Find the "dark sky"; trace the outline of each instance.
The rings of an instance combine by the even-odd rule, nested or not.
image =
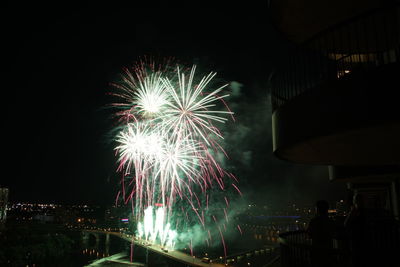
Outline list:
[[[35,1],[28,3],[19,1],[3,7],[1,19],[3,77],[2,82],[2,99],[4,158],[0,184],[10,187],[10,199],[16,201],[79,202],[107,203],[114,198],[117,178],[112,147],[107,142],[107,134],[111,127],[108,111],[103,108],[111,101],[106,93],[110,91],[109,83],[115,80],[122,67],[129,65],[145,55],[161,57],[173,57],[182,62],[190,64],[197,62],[203,69],[217,71],[219,75],[228,81],[236,81],[243,85],[241,96],[233,100],[243,114],[238,114],[238,125],[244,124],[249,129],[245,137],[264,145],[256,146],[251,142],[245,150],[252,151],[252,164],[249,169],[237,170],[242,174],[246,190],[254,190],[256,198],[270,194],[275,201],[282,201],[317,198],[329,193],[333,199],[345,186],[329,184],[326,168],[313,168],[283,163],[273,157],[271,148],[269,103],[257,101],[260,95],[267,96],[266,85],[272,68],[286,52],[287,44],[274,29],[268,20],[266,3],[237,5],[224,8],[215,8],[202,3],[191,6],[152,5],[141,7],[115,1],[108,5],[91,2],[77,5],[56,3],[42,4]],[[264,112],[260,119],[252,120],[250,109]]]

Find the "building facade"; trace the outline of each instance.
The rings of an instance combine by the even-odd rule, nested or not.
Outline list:
[[[400,234],[397,226],[400,218],[399,201],[400,159],[400,113],[398,109],[397,91],[400,86],[400,14],[399,1],[393,0],[380,1],[376,0],[332,1],[302,0],[270,0],[269,9],[274,25],[280,33],[293,43],[294,48],[280,66],[277,66],[271,81],[273,152],[280,159],[296,163],[327,166],[331,182],[345,182],[351,195],[362,195],[364,208],[368,211],[368,223],[375,226],[381,223],[368,238],[371,248],[381,246],[382,242],[388,251],[399,245]],[[291,262],[287,261],[286,265],[301,262],[293,266],[307,266],[309,258]],[[386,221],[391,221],[390,226],[384,227]],[[288,235],[284,235],[287,240],[295,237]],[[347,206],[352,205],[350,196]]]
[[[7,217],[7,213],[8,195],[9,191],[8,188],[1,188],[0,186],[0,227],[3,227]]]

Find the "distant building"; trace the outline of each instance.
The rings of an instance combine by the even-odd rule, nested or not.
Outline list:
[[[7,210],[8,196],[9,189],[7,188],[0,188],[0,228],[5,223],[7,214]]]
[[[53,215],[41,214],[37,214],[33,216],[33,220],[38,221],[43,223],[47,223],[54,222],[54,217]]]

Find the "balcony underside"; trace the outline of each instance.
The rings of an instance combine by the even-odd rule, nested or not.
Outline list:
[[[294,162],[301,163],[336,165],[393,165],[400,164],[400,100],[397,93],[400,87],[400,68],[398,63],[383,66],[367,73],[352,74],[339,80],[330,82],[300,95],[292,99],[273,112],[273,142],[274,152],[279,158]]]
[[[329,1],[307,0],[272,0],[270,3],[271,16],[277,28],[290,40],[297,43],[301,43],[331,26],[363,13],[381,6],[383,4],[378,0],[357,0],[349,1],[343,0]]]

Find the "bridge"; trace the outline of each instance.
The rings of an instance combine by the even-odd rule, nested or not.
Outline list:
[[[180,251],[174,250],[167,250],[157,244],[150,244],[143,240],[137,240],[133,236],[118,232],[98,230],[84,229],[80,231],[94,234],[95,236],[99,234],[106,234],[106,243],[109,238],[109,234],[122,239],[126,241],[134,243],[134,245],[142,247],[152,252],[157,253],[168,258],[173,259],[173,260],[184,264],[188,266],[203,267],[223,267],[227,265],[213,262],[206,263],[202,261],[202,259],[187,254]],[[98,237],[95,238],[98,240]]]

